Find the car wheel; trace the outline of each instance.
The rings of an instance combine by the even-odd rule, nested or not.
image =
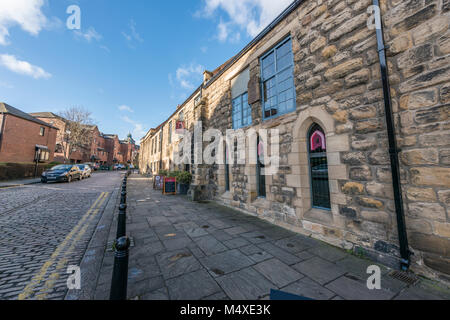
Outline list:
[[[70,183],[72,182],[72,177],[70,174],[67,179],[67,182]]]

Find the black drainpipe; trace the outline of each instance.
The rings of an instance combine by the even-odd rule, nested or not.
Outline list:
[[[381,74],[385,106],[385,112],[389,146],[389,150],[393,183],[394,197],[397,220],[398,233],[401,257],[402,257],[400,266],[402,270],[407,271],[410,265],[410,257],[411,253],[409,249],[405,221],[399,164],[399,153],[401,150],[397,147],[395,127],[392,110],[392,105],[389,80],[388,69],[386,59],[386,48],[384,44],[384,38],[381,15],[381,10],[379,4],[379,0],[373,0],[373,4],[376,8],[375,13],[376,33],[377,37],[378,51],[381,70]]]

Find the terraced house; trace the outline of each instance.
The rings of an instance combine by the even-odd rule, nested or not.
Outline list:
[[[228,129],[277,129],[279,133],[279,171],[275,174],[265,175],[263,161],[252,164],[205,165],[192,161],[180,169],[192,171],[194,178],[190,193],[195,200],[214,200],[282,226],[344,248],[364,254],[393,266],[408,268],[429,276],[450,280],[450,30],[450,2],[446,0],[371,1],[361,0],[297,0],[291,5],[236,56],[213,72],[205,72],[203,83],[175,113],[157,129],[152,129],[141,142],[140,168],[157,174],[159,169],[174,169],[174,154],[183,152],[176,130],[180,123],[193,132],[195,121],[202,121],[201,133],[213,128],[225,134]],[[246,139],[246,156],[269,157],[272,151],[260,149],[261,139]],[[197,131],[191,144],[209,145]],[[237,148],[235,143],[227,148]]]

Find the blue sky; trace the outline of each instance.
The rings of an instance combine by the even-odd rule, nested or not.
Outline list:
[[[158,125],[168,117],[201,82],[203,69],[213,70],[238,52],[289,4],[292,0],[194,0],[188,1],[108,0],[0,0],[0,100],[27,112],[51,111],[58,112],[73,106],[83,107],[91,111],[95,122],[104,133],[117,133],[122,139],[130,131],[138,141],[149,129]],[[81,30],[69,30],[65,24],[70,15],[65,12],[70,5],[77,5],[81,11]]]

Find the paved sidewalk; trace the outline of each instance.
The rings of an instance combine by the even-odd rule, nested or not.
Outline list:
[[[27,179],[16,180],[6,181],[0,181],[0,188],[5,188],[21,186],[26,185],[37,184],[41,182],[41,179],[39,178],[31,178]]]
[[[450,293],[433,282],[424,280],[412,287],[389,276],[390,269],[382,266],[382,289],[370,291],[366,286],[368,266],[376,263],[350,255],[346,252],[310,238],[297,234],[256,218],[213,203],[192,203],[182,196],[163,196],[160,191],[152,190],[151,179],[132,174],[128,181],[128,218],[127,232],[135,242],[130,251],[128,295],[129,299],[158,300],[242,299],[269,299],[270,289],[276,289],[314,299],[450,299]],[[95,295],[95,299],[108,299],[113,265],[113,252],[107,251],[104,257]],[[114,238],[116,230],[114,222],[109,237],[110,243]]]

